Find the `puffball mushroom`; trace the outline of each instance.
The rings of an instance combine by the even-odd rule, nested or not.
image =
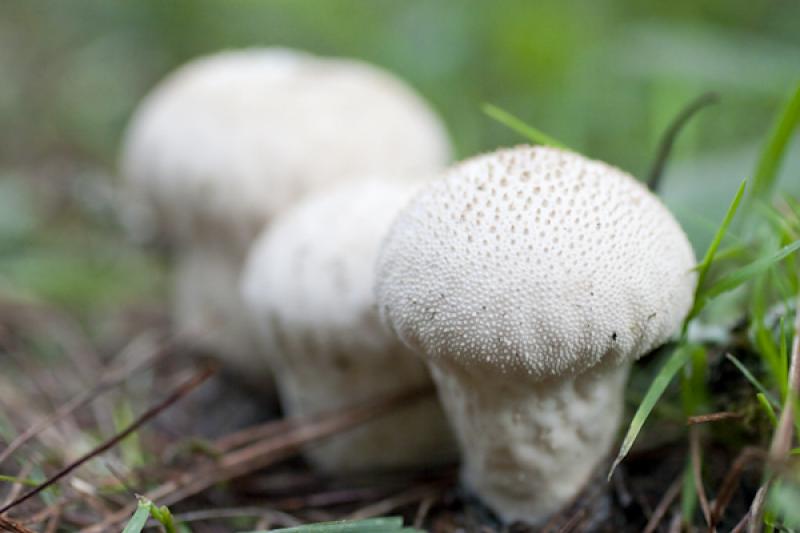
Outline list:
[[[379,246],[392,220],[418,186],[409,182],[365,179],[313,195],[276,219],[252,247],[242,278],[242,294],[275,365],[276,380],[282,403],[289,416],[306,416],[360,403],[432,384],[426,365],[379,323],[373,288],[374,268]],[[455,449],[449,427],[434,395],[307,449],[305,454],[318,469],[333,472],[429,465],[450,457]]]
[[[261,386],[268,366],[257,356],[252,333],[247,330],[237,284],[246,251],[255,236],[275,215],[307,193],[353,176],[380,171],[428,172],[443,167],[451,153],[444,127],[428,106],[405,84],[378,68],[354,60],[321,58],[300,52],[278,48],[230,51],[194,60],[167,77],[136,109],[124,141],[121,160],[129,225],[142,234],[154,229],[174,245],[176,259],[174,311],[177,328],[199,346],[214,352]]]
[[[623,388],[631,362],[666,341],[679,328],[692,303],[695,281],[693,251],[683,231],[662,203],[631,176],[609,165],[553,148],[524,146],[475,157],[452,168],[441,180],[431,183],[400,213],[384,242],[377,269],[377,299],[382,318],[405,343],[426,357],[447,414],[454,426],[463,455],[462,480],[507,522],[539,523],[573,499],[606,457],[614,439],[623,407]]]

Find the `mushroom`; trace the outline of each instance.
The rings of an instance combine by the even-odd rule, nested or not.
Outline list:
[[[378,171],[426,172],[443,167],[450,155],[445,129],[430,108],[403,83],[378,68],[357,61],[319,58],[305,53],[282,49],[252,49],[226,52],[194,60],[166,78],[144,101],[135,113],[125,137],[121,160],[128,225],[145,240],[156,233],[171,244],[176,258],[174,312],[177,329],[196,346],[214,352],[260,388],[269,369],[257,355],[253,334],[248,330],[237,286],[246,251],[256,235],[275,215],[307,193],[353,176]]]
[[[379,323],[373,288],[374,268],[379,246],[393,218],[418,187],[412,182],[365,179],[312,195],[277,218],[252,247],[242,277],[242,295],[273,362],[277,386],[284,409],[291,416],[305,416],[362,403],[384,396],[430,385],[432,380],[424,363]],[[450,431],[435,394],[409,406],[308,449],[306,455],[317,468],[329,472],[403,467],[437,463],[450,457],[456,449]]]
[[[476,157],[452,168],[443,179],[429,184],[399,215],[384,242],[377,266],[377,300],[382,318],[405,343],[427,359],[446,412],[455,429],[463,455],[462,480],[505,521],[539,523],[573,499],[604,460],[616,434],[623,407],[623,388],[632,361],[670,339],[691,307],[695,282],[693,250],[680,226],[659,200],[629,175],[614,167],[554,148],[522,146]]]

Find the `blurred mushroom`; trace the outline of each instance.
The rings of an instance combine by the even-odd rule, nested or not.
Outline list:
[[[678,223],[656,197],[629,175],[606,164],[552,148],[522,146],[477,157],[454,167],[444,178],[426,187],[399,215],[384,243],[377,268],[377,298],[381,315],[405,343],[426,357],[464,454],[463,481],[506,521],[540,522],[575,497],[603,461],[615,437],[622,412],[624,384],[632,361],[668,340],[675,333],[691,306],[695,281],[693,251]]]
[[[374,266],[380,243],[393,218],[418,187],[408,182],[363,180],[311,196],[277,218],[252,247],[242,278],[242,293],[270,353],[275,359],[276,379],[282,402],[289,416],[303,416],[354,405],[432,383],[424,363],[379,323],[374,294]],[[433,396],[307,450],[307,455],[317,467],[326,471],[346,471],[440,463],[454,452],[453,440],[437,399]]]
[[[262,386],[268,369],[256,354],[252,333],[247,328],[237,285],[247,247],[265,224],[306,193],[343,179],[376,171],[426,172],[443,166],[449,158],[448,140],[441,123],[430,109],[408,86],[376,67],[352,60],[325,59],[287,49],[255,49],[226,52],[192,61],[166,78],[136,110],[124,140],[121,161],[128,226],[144,240],[159,234],[172,244],[176,261],[174,309],[176,327],[198,346],[218,355],[252,382]]]

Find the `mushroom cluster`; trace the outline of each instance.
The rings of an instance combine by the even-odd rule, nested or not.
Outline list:
[[[260,353],[238,291],[241,268],[252,240],[276,215],[308,193],[357,176],[378,172],[424,173],[439,169],[449,160],[450,148],[443,125],[426,104],[402,82],[378,68],[353,60],[320,58],[301,52],[275,48],[224,52],[190,62],[167,77],[136,110],[124,140],[121,161],[128,224],[145,239],[157,234],[172,245],[175,262],[174,316],[177,328],[194,344],[220,357],[231,368],[262,390],[269,375],[269,366]]]
[[[455,429],[463,455],[462,480],[506,521],[540,522],[576,496],[609,451],[622,413],[624,384],[631,362],[666,341],[678,328],[691,306],[695,282],[693,250],[677,222],[657,198],[628,174],[605,164],[553,148],[523,146],[476,157],[453,167],[442,179],[427,186],[398,216],[383,244],[377,275],[377,299],[382,318],[409,347],[426,357],[448,416]]]
[[[413,181],[370,178],[314,194],[277,218],[252,247],[242,279],[242,293],[273,363],[281,401],[289,416],[305,416],[365,403],[373,399],[433,384],[424,363],[379,323],[373,288],[374,269],[380,245],[392,220],[419,186]],[[434,394],[395,412],[308,448],[306,455],[321,470],[333,472],[429,465],[450,458],[455,449],[447,423]]]
[[[421,181],[443,167],[451,154],[444,128],[428,107],[405,85],[376,68],[351,60],[324,59],[283,48],[222,53],[192,62],[167,78],[141,105],[128,131],[121,160],[131,224],[141,233],[163,235],[172,245],[175,258],[175,319],[178,329],[197,345],[216,354],[262,390],[274,371],[283,408],[291,416],[311,415],[436,382],[441,402],[429,399],[308,448],[305,454],[316,467],[331,472],[432,464],[448,458],[452,449],[451,425],[461,452],[463,482],[505,521],[541,522],[575,498],[607,457],[622,415],[624,384],[633,361],[672,337],[691,307],[695,283],[693,250],[677,222],[653,194],[621,170],[560,149],[523,146],[482,155],[455,165],[436,181]]]

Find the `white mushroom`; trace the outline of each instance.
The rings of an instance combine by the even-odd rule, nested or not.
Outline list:
[[[446,411],[455,428],[464,458],[462,479],[506,521],[540,522],[575,497],[604,459],[615,437],[623,406],[623,387],[631,362],[666,341],[678,328],[691,306],[695,282],[693,250],[679,225],[659,200],[628,174],[603,163],[551,148],[523,146],[480,156],[455,166],[443,179],[429,185],[400,214],[383,244],[377,275],[377,297],[381,315],[406,344],[427,357]]]
[[[283,405],[290,416],[305,416],[353,405],[432,383],[424,363],[379,323],[374,294],[374,269],[380,243],[395,215],[418,187],[408,182],[363,180],[311,196],[277,218],[254,244],[242,277],[242,293],[275,364],[276,380]],[[335,472],[431,464],[452,456],[454,447],[449,428],[435,396],[347,432],[307,450],[307,456],[319,469]]]
[[[137,230],[155,229],[174,244],[177,265],[175,307],[176,326],[258,383],[267,371],[241,318],[244,312],[238,293],[238,279],[246,250],[253,238],[275,215],[308,192],[350,177],[378,171],[426,172],[442,167],[450,156],[444,128],[426,104],[404,84],[378,68],[357,61],[318,58],[308,54],[282,49],[256,49],[226,52],[195,60],[170,75],[147,97],[133,117],[125,139],[121,161],[130,224]]]

